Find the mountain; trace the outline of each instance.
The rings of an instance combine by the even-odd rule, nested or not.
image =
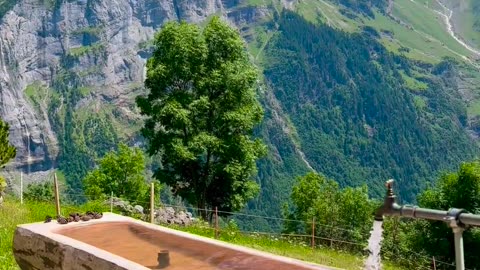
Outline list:
[[[26,182],[41,180],[55,166],[65,175],[70,194],[81,191],[80,180],[94,165],[95,160],[123,140],[135,145],[143,143],[138,131],[142,123],[133,98],[143,92],[144,65],[151,52],[153,35],[168,20],[184,20],[201,24],[212,15],[220,15],[237,27],[247,43],[251,57],[261,70],[262,81],[259,93],[265,112],[265,119],[255,132],[268,144],[270,154],[259,162],[258,180],[262,188],[260,196],[249,204],[248,211],[257,214],[279,216],[282,204],[287,200],[295,178],[312,170],[323,173],[345,186],[368,185],[371,196],[382,196],[385,179],[396,178],[402,200],[413,202],[416,194],[436,178],[441,171],[454,169],[461,161],[473,159],[479,154],[478,135],[480,131],[479,50],[478,1],[429,0],[180,0],[76,0],[9,0],[0,2],[0,116],[11,124],[11,141],[18,149],[17,159],[7,169],[7,176],[15,186],[19,171],[26,172]],[[244,226],[271,227],[266,220],[252,218],[244,222]]]

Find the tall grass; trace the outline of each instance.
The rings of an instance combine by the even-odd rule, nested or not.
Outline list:
[[[17,225],[22,224],[44,221],[47,215],[53,217],[56,215],[55,204],[44,202],[26,202],[22,205],[18,200],[8,197],[0,208],[0,270],[14,270],[19,269],[14,259],[12,250],[13,236]],[[99,202],[90,202],[81,206],[62,206],[61,212],[65,216],[72,212],[84,212],[88,210],[102,212],[108,211],[106,206],[104,206]]]

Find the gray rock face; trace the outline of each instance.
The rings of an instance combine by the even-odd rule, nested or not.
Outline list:
[[[135,205],[134,207],[135,211],[139,214],[144,214],[144,209],[143,207],[139,205]]]
[[[143,82],[145,73],[144,66],[149,53],[145,45],[152,39],[155,32],[166,22],[179,19],[198,23],[213,14],[218,14],[238,25],[267,16],[263,8],[235,9],[245,0],[134,0],[62,1],[55,5],[49,5],[47,1],[31,0],[19,0],[12,10],[6,13],[0,21],[0,117],[10,124],[10,139],[12,144],[17,147],[17,158],[6,168],[12,172],[22,170],[28,174],[51,169],[59,153],[59,144],[49,110],[51,88],[55,80],[65,67],[79,75],[79,85],[86,86],[92,90],[77,103],[75,109],[87,107],[97,110],[106,103],[116,106],[120,118],[135,121],[139,119],[133,104],[135,93]],[[53,113],[59,113],[62,108],[61,104]],[[59,102],[63,105],[63,96]]]

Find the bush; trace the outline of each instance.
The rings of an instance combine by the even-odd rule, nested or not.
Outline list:
[[[0,196],[2,192],[3,193],[7,187],[7,185],[6,180],[2,177],[0,177]]]
[[[42,183],[32,183],[28,185],[26,190],[24,193],[24,199],[33,201],[54,202],[53,183],[49,182],[44,182]]]

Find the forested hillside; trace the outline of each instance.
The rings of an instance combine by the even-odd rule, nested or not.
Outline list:
[[[295,13],[286,11],[280,16],[278,33],[265,48],[265,77],[270,90],[281,105],[281,109],[290,119],[290,129],[295,130],[297,142],[312,167],[339,182],[341,186],[357,186],[367,182],[372,196],[382,196],[384,191],[382,183],[390,177],[398,181],[401,197],[406,201],[413,202],[416,194],[435,178],[440,171],[454,169],[461,161],[473,158],[478,152],[473,141],[464,131],[467,117],[466,108],[458,97],[454,82],[455,73],[454,64],[448,60],[436,65],[416,63],[391,53],[369,35],[343,33],[324,25],[318,26],[312,25]],[[261,166],[260,179],[275,179],[272,184],[263,186],[263,198],[271,202],[272,212],[287,198],[274,189],[282,186],[288,188],[289,181],[285,180],[267,165]],[[281,145],[271,156],[274,161],[278,155],[282,161],[279,168],[294,175],[306,170],[305,164],[300,160],[291,159],[293,146],[279,137],[274,145]]]
[[[394,177],[399,185],[399,194],[404,201],[414,202],[417,194],[432,182],[441,171],[454,169],[461,161],[473,159],[479,152],[475,139],[480,130],[480,92],[478,88],[479,76],[474,52],[457,42],[443,24],[442,7],[434,1],[400,0],[392,2],[377,0],[246,1],[175,1],[176,6],[152,1],[98,1],[31,1],[0,1],[0,52],[0,70],[2,97],[2,118],[11,123],[13,143],[19,148],[17,162],[12,165],[14,173],[23,170],[27,175],[40,174],[25,179],[42,180],[43,173],[54,167],[64,173],[72,201],[83,201],[81,180],[96,164],[98,159],[121,142],[140,146],[145,141],[140,134],[141,119],[133,98],[144,92],[144,63],[151,53],[153,35],[168,20],[185,20],[201,24],[211,15],[219,13],[237,27],[245,40],[252,60],[261,72],[258,93],[266,115],[255,133],[268,145],[268,156],[258,161],[257,179],[261,188],[260,195],[249,203],[247,212],[271,216],[280,216],[282,206],[288,199],[295,178],[313,170],[324,174],[338,182],[341,187],[368,184],[370,196],[376,197],[383,194],[383,181]],[[241,224],[256,229],[272,227],[266,220],[250,219]],[[161,166],[161,160],[148,160],[147,168]],[[18,183],[18,177],[11,176],[13,185]],[[477,10],[472,1],[472,13]]]
[[[392,177],[400,181],[402,197],[409,200],[422,184],[420,179],[433,177],[431,172],[448,168],[450,164],[456,164],[466,158],[472,157],[476,150],[471,147],[472,142],[463,131],[466,123],[466,109],[456,96],[455,85],[451,83],[455,75],[451,65],[447,61],[437,65],[416,65],[404,58],[391,54],[380,44],[366,35],[340,33],[326,26],[314,27],[293,13],[285,12],[280,21],[281,34],[267,47],[268,64],[265,74],[273,90],[296,127],[307,157],[317,170],[329,174],[343,185],[353,185],[367,181],[375,189],[378,185],[372,184]],[[408,81],[417,74],[422,88],[411,87]],[[449,155],[441,155],[448,151]]]

